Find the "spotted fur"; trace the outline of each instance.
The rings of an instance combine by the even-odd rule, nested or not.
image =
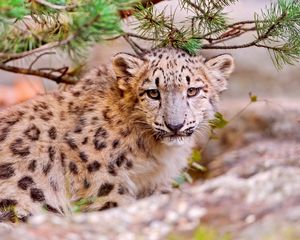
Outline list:
[[[0,113],[0,221],[15,221],[37,213],[43,209],[56,213],[65,214],[69,211],[72,203],[81,199],[91,199],[82,211],[102,210],[130,203],[135,199],[149,195],[156,191],[163,192],[186,164],[186,160],[196,139],[204,132],[217,107],[219,93],[225,90],[228,78],[233,69],[233,61],[231,56],[223,55],[207,60],[200,56],[191,56],[181,50],[167,49],[154,49],[140,57],[124,53],[116,54],[112,61],[112,68],[103,66],[91,71],[74,86],[67,90],[50,93],[6,110]]]

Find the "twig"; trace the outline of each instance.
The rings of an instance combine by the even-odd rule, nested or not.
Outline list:
[[[247,48],[253,46],[255,46],[254,40],[253,42],[245,43],[247,44],[235,45],[223,46],[219,45],[205,44],[202,46],[202,49],[232,49]]]
[[[186,4],[187,3],[195,9],[200,11],[202,15],[206,15],[207,14],[204,10],[203,12],[203,9],[201,8],[196,4],[191,1],[187,0],[186,0]]]
[[[55,54],[55,52],[46,52],[42,53],[35,58],[32,62],[29,67],[29,69],[32,69],[33,65],[43,56],[46,55]]]
[[[20,53],[14,54],[12,54],[0,53],[0,58],[8,58],[1,63],[6,63],[10,61],[20,59],[35,53],[51,49],[57,47],[62,46],[67,44],[73,40],[78,36],[82,29],[87,27],[92,24],[99,19],[99,17],[101,16],[97,15],[92,20],[87,23],[86,23],[79,28],[77,30],[75,33],[69,36],[65,39],[61,41],[51,42],[53,43],[46,44],[38,48],[28,51]]]
[[[148,7],[152,5],[154,5],[164,0],[142,0],[141,3],[143,7]],[[121,18],[125,18],[129,17],[135,13],[135,10],[121,10],[120,13]]]
[[[0,69],[11,72],[22,74],[32,75],[50,79],[51,80],[56,81],[54,82],[58,83],[74,84],[76,81],[76,80],[70,76],[67,75],[66,72],[64,72],[58,76],[50,73],[43,72],[43,71],[25,68],[17,67],[8,65],[1,63],[0,64]]]
[[[63,66],[65,67],[57,68],[40,68],[36,70],[43,71],[49,71],[49,74],[51,74],[55,72],[57,72],[61,74],[61,75],[65,75],[67,72],[69,68],[68,66]]]
[[[59,69],[40,69],[36,70],[32,69],[33,65],[37,62],[39,58],[46,54],[51,54],[49,53],[42,53],[30,64],[29,68],[23,68],[7,65],[8,62],[23,58],[31,55],[49,50],[58,47],[65,45],[69,43],[77,37],[82,28],[88,27],[89,25],[93,24],[93,22],[98,20],[100,16],[95,17],[92,21],[85,24],[79,28],[76,32],[65,39],[61,41],[52,42],[41,46],[32,50],[19,53],[0,53],[0,69],[11,72],[32,75],[43,77],[54,81],[58,83],[65,83],[72,84],[76,82],[72,77],[67,75],[68,67],[66,67]],[[76,5],[69,5],[67,6],[57,5],[47,1],[48,0],[35,0],[37,3],[56,10],[62,10],[69,11],[78,6]],[[128,34],[127,40],[132,47],[141,54],[144,50],[135,43],[134,41],[130,40],[128,36],[131,35],[131,37],[138,37],[134,34]],[[143,0],[142,3],[145,8],[153,4],[155,4],[163,0]],[[121,17],[123,18],[127,17],[133,14],[132,11]],[[60,73],[59,77],[52,72],[58,72]],[[155,40],[153,39],[147,39],[144,37],[139,37],[145,40]],[[121,35],[114,37],[116,38],[121,37]],[[48,70],[51,72],[44,72]],[[120,13],[122,16],[122,11]]]
[[[152,38],[138,35],[139,34],[125,32],[122,34],[114,37],[103,39],[106,40],[115,40],[121,37],[127,36],[130,37],[134,38],[138,38],[142,40],[151,41],[155,41],[160,40],[156,38]]]
[[[246,111],[253,102],[251,101],[249,101],[246,105],[235,114],[228,120],[228,124],[229,124],[237,118],[242,115],[242,113]]]
[[[53,4],[47,1],[43,0],[35,0],[35,2],[36,2],[47,7],[57,10],[64,10],[68,11],[72,10],[78,6],[75,4],[74,4],[67,6],[63,5],[59,5]]]
[[[254,24],[257,22],[253,20],[249,20],[251,21],[242,21],[231,24],[230,24],[224,27],[228,29],[233,28],[239,25]],[[202,36],[200,36],[200,38],[204,38],[216,33],[217,33],[224,30],[224,28],[220,28],[218,29],[217,29],[206,34]]]
[[[256,29],[256,27],[243,27],[243,25],[249,24],[253,24],[256,22],[254,21],[241,21],[228,25],[227,28],[232,28],[220,36],[215,38],[208,38],[208,36],[212,34],[221,30],[217,30],[209,33],[202,36],[194,36],[191,38],[196,39],[203,39],[208,41],[210,43],[203,46],[204,49],[213,49],[216,47],[216,49],[226,49],[239,48],[248,47],[248,45],[233,46],[212,46],[215,44],[223,42],[242,35],[248,32],[257,30]],[[105,40],[113,40],[126,36],[148,41],[164,41],[161,39],[153,38],[149,37],[141,36],[137,34],[125,32],[124,34],[109,38]],[[172,30],[172,32],[176,31],[178,32],[179,30],[169,25],[165,25],[168,29]],[[148,20],[154,22],[155,24],[159,24],[153,19],[148,18]],[[231,31],[237,31],[232,35]]]
[[[271,24],[271,25],[268,29],[264,34],[260,36],[256,39],[251,42],[246,43],[246,44],[226,46],[216,45],[210,44],[206,44],[202,46],[202,49],[234,49],[245,48],[253,46],[264,47],[271,49],[273,49],[272,47],[268,47],[264,45],[259,44],[259,43],[269,37],[269,34],[275,29],[278,24],[286,15],[285,11],[275,22]],[[277,49],[278,51],[278,48]]]
[[[209,45],[214,45],[220,43],[225,42],[230,40],[241,36],[251,31],[255,31],[257,29],[253,28],[249,28],[246,30],[242,31],[238,31],[232,34],[233,35],[227,34],[229,35],[223,35],[219,37],[215,38],[205,38],[205,40],[206,40],[211,44]]]
[[[124,38],[129,44],[137,55],[141,56],[145,51],[146,50],[142,48],[132,40],[126,35],[123,36]]]
[[[274,47],[261,44],[255,44],[256,47],[260,47],[265,48],[276,51],[280,51],[281,49],[281,47]]]
[[[235,29],[238,30],[243,30],[240,32],[238,32],[233,35],[228,34],[228,37],[224,32],[224,34],[218,37],[214,38],[204,38],[200,36],[194,36],[191,38],[196,39],[204,39],[211,43],[210,45],[218,43],[229,40],[230,39],[241,36],[241,35],[246,33],[250,31],[254,31],[257,29],[254,27],[248,28],[240,27],[239,27]],[[115,36],[116,37],[107,38],[104,40],[115,40],[121,37],[127,36],[129,37],[136,38],[147,41],[163,41],[163,39],[160,39],[142,36],[134,33],[124,32],[123,34]],[[232,25],[237,25],[244,24],[243,22],[239,22]],[[172,27],[170,26],[169,26],[170,28]],[[248,23],[250,22],[249,20]],[[173,30],[174,32],[174,27]]]
[[[0,58],[8,58],[1,63],[5,63],[4,64],[14,60],[20,59],[35,53],[51,49],[57,47],[62,46],[67,44],[76,38],[80,32],[82,28],[88,27],[90,25],[99,19],[100,16],[98,15],[89,22],[80,27],[75,33],[69,36],[65,39],[61,41],[51,42],[53,43],[46,44],[38,48],[28,51],[16,54],[10,54],[0,53]]]
[[[229,37],[240,36],[240,35],[250,31],[255,31],[256,29],[256,27],[247,28],[240,26],[238,27],[234,27],[231,29],[225,32],[219,36],[215,38],[211,38],[211,40],[215,41],[216,40],[221,40],[225,39]]]
[[[66,40],[58,41],[46,44],[38,48],[32,49],[34,50],[27,51],[20,53],[15,53],[11,54],[7,53],[0,53],[0,58],[2,58],[7,59],[2,62],[3,63],[7,63],[11,61],[26,57],[33,54],[44,51],[52,49],[57,47],[62,46],[67,44],[75,38],[75,34],[71,35],[65,39]]]

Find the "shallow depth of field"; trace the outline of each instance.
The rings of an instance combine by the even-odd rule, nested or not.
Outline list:
[[[0,239],[39,239],[170,239],[218,240],[249,239],[293,240],[300,239],[300,65],[295,60],[294,65],[284,65],[279,69],[274,64],[267,49],[261,46],[237,49],[203,49],[198,52],[207,57],[229,52],[234,57],[236,65],[235,70],[229,81],[228,90],[221,94],[220,115],[212,134],[198,143],[189,161],[190,167],[174,180],[174,192],[170,195],[153,196],[126,207],[88,214],[75,213],[74,218],[66,219],[51,215],[36,216],[29,224],[19,225],[16,230],[12,231],[0,227]],[[56,91],[63,87],[48,79],[37,76],[17,74],[0,69],[0,111],[14,105],[50,91]],[[88,50],[86,68],[109,63],[112,56],[119,52],[135,53],[132,47],[123,37],[108,41],[101,41]],[[234,22],[253,19],[253,12],[259,12],[271,3],[266,0],[241,0],[224,8],[230,20]],[[51,54],[42,57],[34,64],[35,68],[53,67],[57,68],[69,63],[73,66],[67,54],[55,51]],[[176,10],[176,18],[179,22],[190,14],[181,9],[176,0],[170,1],[159,1],[153,7],[159,11],[171,12]],[[250,32],[237,39],[231,40],[230,44],[241,44],[251,40],[254,33]],[[14,61],[12,65],[19,67],[25,67],[35,58],[31,56]],[[130,23],[132,16],[123,19],[122,26],[127,31],[136,32]],[[145,48],[150,47],[152,43],[138,39],[134,39],[136,43]],[[294,1],[293,4],[300,5],[300,1]]]

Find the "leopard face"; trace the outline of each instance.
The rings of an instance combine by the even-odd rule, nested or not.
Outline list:
[[[219,93],[226,89],[227,83],[227,79],[233,70],[234,66],[233,59],[230,55],[221,55],[206,61],[202,56],[191,56],[181,50],[169,49],[156,49],[139,58],[128,54],[121,53],[116,55],[114,59],[114,68],[119,81],[119,87],[127,94],[136,99],[134,108],[139,122],[143,123],[145,128],[152,132],[153,137],[157,140],[168,145],[181,145],[187,142],[195,133],[200,132],[201,127],[206,126],[209,120],[213,118],[218,100]]]

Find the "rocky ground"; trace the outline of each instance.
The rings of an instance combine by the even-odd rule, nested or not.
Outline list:
[[[55,216],[42,215],[32,218],[29,225],[22,225],[10,230],[2,228],[0,232],[1,239],[14,240],[22,239],[26,240],[67,239],[73,240],[82,239],[198,239],[212,240],[217,239],[233,239],[250,240],[254,239],[291,240],[300,239],[300,127],[300,110],[297,104],[281,103],[281,108],[277,104],[275,108],[260,104],[254,106],[220,132],[221,139],[210,146],[206,151],[215,153],[206,154],[207,158],[211,158],[207,165],[209,170],[208,179],[196,181],[193,185],[187,185],[169,195],[155,196],[138,202],[130,206],[96,213],[80,214],[65,219]],[[207,234],[206,238],[200,238],[201,234]],[[193,236],[196,229],[199,237]]]

